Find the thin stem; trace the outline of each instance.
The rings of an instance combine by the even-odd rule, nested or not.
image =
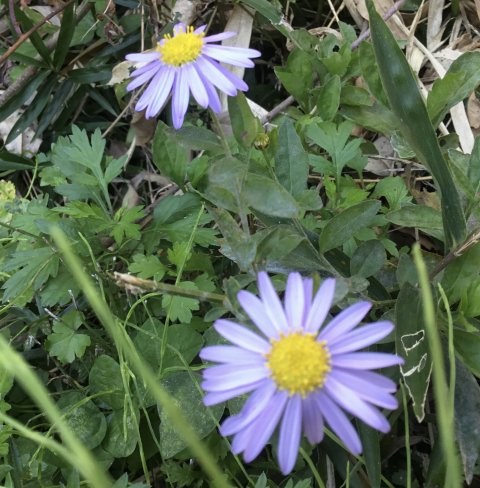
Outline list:
[[[319,488],[325,488],[325,485],[318,472],[311,458],[307,453],[301,446],[299,450],[299,451],[301,455],[309,467],[316,481]]]
[[[406,481],[406,488],[411,488],[411,449],[410,442],[409,421],[407,399],[404,382],[401,383],[402,397],[403,406],[404,414],[404,420],[405,440],[406,462],[407,466]]]
[[[221,140],[222,145],[225,151],[225,155],[229,157],[233,156],[232,155],[230,148],[223,129],[217,116],[213,110],[209,109],[210,114],[214,125]]]

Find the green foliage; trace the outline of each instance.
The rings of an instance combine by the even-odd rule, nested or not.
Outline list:
[[[245,75],[250,91],[227,98],[228,111],[215,118],[192,101],[183,128],[170,128],[168,110],[154,124],[139,114],[130,122],[131,106],[122,69],[126,53],[155,47],[150,40],[172,28],[156,21],[165,17],[164,6],[138,8],[138,2],[97,0],[78,19],[83,3],[68,3],[54,21],[37,26],[45,14],[24,5],[13,10],[22,32],[39,27],[12,55],[5,68],[6,87],[34,69],[28,83],[0,105],[0,121],[12,116],[3,140],[9,144],[17,135],[41,137],[41,152],[15,153],[11,146],[0,148],[0,242],[1,339],[9,342],[4,351],[17,351],[58,408],[57,418],[50,416],[34,384],[24,384],[2,362],[0,370],[0,485],[9,487],[58,486],[77,487],[85,484],[85,464],[75,457],[68,433],[88,448],[103,473],[110,474],[113,488],[164,486],[203,488],[217,485],[296,488],[316,486],[442,486],[448,474],[440,441],[425,434],[444,431],[431,395],[430,377],[438,362],[429,346],[416,268],[409,252],[414,241],[422,243],[432,286],[445,291],[445,303],[435,302],[434,320],[450,362],[449,401],[455,414],[455,446],[461,454],[465,481],[472,483],[478,474],[480,414],[480,251],[479,236],[480,137],[469,155],[460,151],[455,133],[440,139],[434,131],[454,105],[469,97],[480,85],[478,52],[463,53],[433,85],[424,105],[401,47],[369,4],[373,42],[357,43],[357,29],[340,21],[337,33],[289,28],[288,19],[309,27],[330,16],[328,5],[260,0],[241,0],[231,17],[248,11],[253,24],[251,45],[264,55]],[[282,477],[274,460],[278,444],[276,435],[251,466],[234,456],[217,428],[226,416],[240,412],[244,396],[208,409],[202,402],[200,349],[221,342],[212,322],[222,317],[249,323],[236,298],[242,288],[256,293],[255,272],[267,270],[281,294],[285,288],[285,275],[294,270],[313,278],[315,290],[328,275],[337,278],[334,314],[361,299],[374,304],[366,321],[393,320],[396,331],[375,348],[380,352],[396,352],[406,360],[402,367],[385,373],[404,384],[405,404],[388,417],[393,430],[386,436],[356,421],[363,446],[362,456],[354,460],[329,432],[319,447],[304,443],[292,475]],[[61,229],[81,264],[75,272],[57,237],[53,226]],[[250,102],[270,110],[290,94],[294,102],[273,118]],[[207,1],[204,8],[214,33],[224,29]],[[390,173],[377,171],[369,156],[388,158]],[[386,156],[378,141],[380,136],[395,152]],[[340,19],[352,20],[339,10]]]

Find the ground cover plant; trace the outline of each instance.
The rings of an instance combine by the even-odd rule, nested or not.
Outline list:
[[[101,0],[4,0],[0,9],[0,486],[17,488],[52,487],[354,487],[471,487],[480,481],[480,228],[479,49],[480,11],[476,1],[313,1]]]

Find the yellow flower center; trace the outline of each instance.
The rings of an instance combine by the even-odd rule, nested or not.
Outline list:
[[[326,376],[331,369],[330,362],[330,355],[325,341],[317,342],[312,334],[293,333],[286,336],[281,336],[279,340],[273,341],[271,350],[267,355],[267,366],[271,371],[271,376],[279,388],[288,391],[290,395],[299,393],[304,397],[313,391],[323,386]]]
[[[170,34],[165,35],[163,44],[158,43],[156,49],[161,55],[161,60],[166,64],[177,67],[196,60],[199,56],[204,43],[203,42],[204,33],[196,34],[194,32],[194,28],[190,26],[187,28],[186,32],[181,32],[172,37]]]

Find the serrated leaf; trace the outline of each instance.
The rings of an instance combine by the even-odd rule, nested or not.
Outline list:
[[[372,223],[381,205],[379,201],[368,200],[349,207],[333,217],[326,225],[323,229],[319,241],[319,245],[320,253],[322,254],[341,245],[357,233],[361,229],[366,227]]]
[[[376,11],[372,0],[367,0],[367,7],[369,14],[372,39],[383,85],[393,111],[397,116],[400,122],[399,127],[406,141],[416,153],[421,162],[428,167],[437,184],[442,196],[442,209],[445,237],[449,248],[460,244],[466,236],[466,224],[458,193],[455,187],[449,168],[442,154],[428,114],[410,67],[388,27]]]
[[[331,121],[335,116],[337,114],[340,102],[341,84],[340,76],[336,75],[328,80],[323,86],[316,91],[317,95],[316,105],[318,114],[325,121]]]
[[[162,307],[170,312],[170,319],[173,321],[178,321],[182,323],[190,323],[192,316],[192,311],[196,311],[199,310],[199,301],[196,299],[179,296],[169,295],[164,295],[162,299]],[[198,287],[193,282],[185,281],[178,283],[177,287],[192,290],[198,290]]]
[[[162,279],[165,274],[167,267],[160,261],[158,257],[154,255],[150,255],[146,256],[142,254],[134,254],[133,257],[133,262],[129,264],[128,268],[129,272],[137,274],[138,277],[145,279],[153,278],[158,281]]]
[[[55,321],[52,328],[53,332],[47,336],[46,347],[51,355],[58,358],[63,363],[71,363],[77,358],[83,357],[86,349],[91,343],[90,335],[76,333],[76,330],[82,325],[83,321],[80,314],[75,311],[66,315],[59,321]]]

